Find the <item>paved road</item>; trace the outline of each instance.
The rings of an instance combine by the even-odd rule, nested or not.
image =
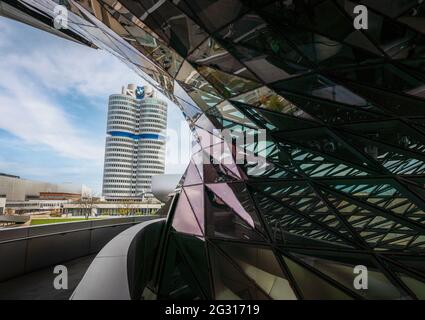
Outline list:
[[[54,289],[53,284],[54,279],[57,275],[53,274],[53,270],[54,266],[26,274],[0,283],[0,300],[67,300],[69,298],[81,279],[92,261],[95,258],[95,254],[70,261],[62,264],[68,268],[68,290],[58,290]]]

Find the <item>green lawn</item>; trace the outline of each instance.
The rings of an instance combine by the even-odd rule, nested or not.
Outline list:
[[[87,219],[83,218],[56,218],[48,219],[50,218],[46,218],[42,219],[32,219],[31,221],[31,225],[39,225],[55,223],[74,222],[79,221],[83,221]],[[90,218],[87,220],[93,220],[98,218]]]

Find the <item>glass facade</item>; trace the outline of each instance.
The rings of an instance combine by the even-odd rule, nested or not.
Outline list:
[[[143,77],[180,107],[195,134],[200,138],[198,149],[188,167],[181,191],[169,216],[156,278],[151,280],[150,289],[163,299],[425,299],[425,6],[422,2],[394,0],[380,1],[319,0],[315,1],[185,0],[178,1],[130,0],[53,1],[49,0],[0,1],[37,15],[43,11],[44,22],[52,25],[53,7],[60,2],[70,9],[68,34],[85,40],[90,45],[108,50],[133,67]],[[267,142],[232,146],[213,129],[228,129],[240,132],[262,129],[267,130]],[[355,30],[353,8],[360,3],[369,6],[369,30]],[[236,154],[260,153],[264,153],[264,169],[259,173],[248,163],[236,163]],[[355,267],[360,265],[368,268],[369,290],[356,290],[353,286]],[[214,144],[230,148],[232,159],[224,164],[203,161],[214,157],[210,137]]]

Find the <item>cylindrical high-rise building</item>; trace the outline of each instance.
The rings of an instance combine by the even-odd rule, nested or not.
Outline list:
[[[103,196],[107,199],[123,199],[140,198],[144,196],[151,196],[151,180],[153,175],[164,173],[165,165],[165,132],[167,124],[167,103],[155,97],[153,90],[149,87],[138,87],[134,85],[128,85],[127,88],[123,87],[121,94],[110,95],[109,102],[103,183]]]

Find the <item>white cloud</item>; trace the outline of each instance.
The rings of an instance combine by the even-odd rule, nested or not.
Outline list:
[[[79,94],[89,97],[104,97],[109,95],[114,92],[119,92],[122,85],[126,82],[132,82],[139,83],[143,80],[116,58],[105,52],[98,50],[88,48],[70,43],[73,45],[37,47],[30,52],[24,52],[15,53],[2,57],[3,63],[13,67],[19,72],[24,72],[32,75],[32,77],[39,79],[41,85],[50,90],[56,91],[59,93],[68,93],[72,90]]]
[[[119,91],[123,82],[130,81],[140,82],[140,78],[126,66],[116,58],[104,52],[79,45],[74,43],[42,32],[10,20],[0,18],[0,45],[8,47],[2,53],[0,64],[0,129],[6,130],[32,146],[41,145],[47,146],[62,156],[77,159],[87,159],[94,160],[100,164],[103,160],[103,144],[97,143],[103,139],[91,140],[89,134],[85,134],[77,123],[73,123],[73,117],[65,111],[65,106],[53,99],[54,94],[72,94],[86,97],[88,101],[99,98],[105,100],[111,93]],[[89,108],[90,104],[84,107]]]
[[[143,80],[116,58],[103,51],[87,48],[73,44],[72,48],[68,46],[49,48],[36,48],[32,51],[23,55],[16,54],[9,56],[3,57],[4,63],[11,65],[19,71],[28,73],[40,80],[42,85],[48,89],[62,93],[66,93],[74,90],[77,94],[81,94],[88,97],[106,97],[115,92],[119,92],[122,85],[126,82],[132,82],[139,83]]]
[[[17,76],[13,73],[6,70],[4,65],[0,62],[0,69],[3,75],[0,81],[0,86],[4,92],[0,97],[0,128],[6,130],[30,144],[42,144],[48,146],[63,156],[78,159],[88,159],[101,161],[102,153],[102,147],[90,142],[70,121],[70,116],[65,113],[62,108],[53,102],[46,96],[40,94],[35,90],[35,86],[27,77]]]
[[[8,41],[7,40],[10,36],[11,29],[6,19],[0,19],[0,31],[1,29],[0,36],[0,47],[8,45]]]
[[[87,100],[97,101],[101,99],[105,101],[110,94],[119,91],[122,85],[129,83],[143,84],[144,80],[109,53],[82,46],[0,17],[0,46],[1,50],[0,69],[0,127],[18,137],[23,144],[30,147],[32,152],[39,152],[35,149],[46,146],[61,156],[74,159],[91,160],[90,169],[94,164],[101,168],[103,160],[104,144],[98,141],[104,141],[104,136],[94,138],[82,129],[74,114],[71,116],[63,104],[55,99],[59,96],[66,94],[73,94],[77,97],[83,97]],[[167,172],[183,172],[189,157],[186,153],[182,157],[182,163],[167,163]],[[169,125],[176,126],[183,118],[175,106],[170,106]],[[180,152],[181,145],[167,145],[171,153]],[[190,135],[187,125],[180,138],[184,140]],[[32,168],[31,159],[24,159],[27,166]],[[107,105],[100,105],[106,111]],[[25,171],[24,167],[19,171]]]
[[[38,81],[38,85],[41,85],[50,90],[65,93],[73,92],[89,97],[106,97],[115,92],[119,92],[122,85],[129,82],[139,84],[143,82],[142,78],[126,66],[120,60],[109,53],[104,51],[90,48],[46,33],[10,20],[0,17],[0,43],[7,44],[8,50],[2,51],[2,65],[15,69],[15,73],[26,73]]]

